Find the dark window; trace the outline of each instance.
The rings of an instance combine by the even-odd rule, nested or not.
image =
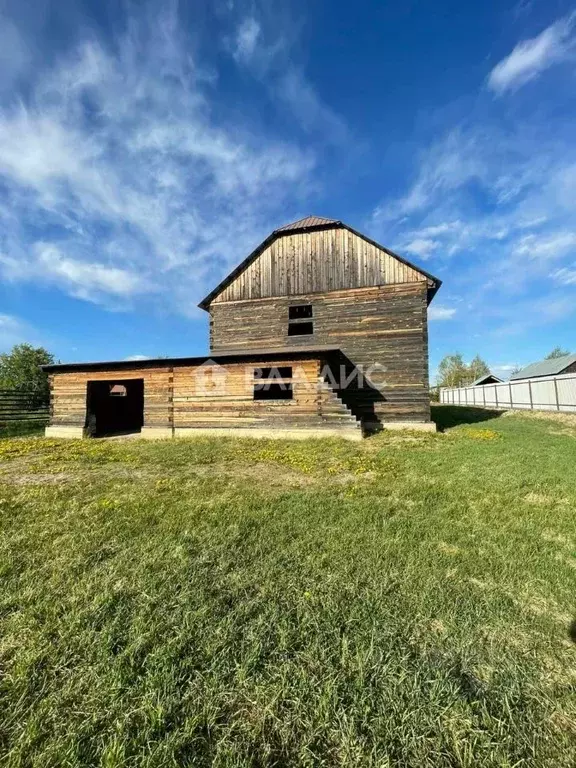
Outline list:
[[[293,392],[291,384],[281,384],[275,383],[273,384],[268,384],[266,388],[255,384],[253,398],[255,401],[264,400],[293,400]]]
[[[254,377],[253,400],[289,400],[293,399],[293,392],[292,383],[285,380],[292,378],[292,367],[288,366],[276,367],[258,368],[254,369]]]
[[[279,379],[292,378],[292,366],[282,366],[280,367],[272,367],[258,368],[254,369],[254,375],[255,379],[265,380],[269,379],[273,381]]]
[[[288,328],[288,336],[307,335],[313,334],[313,322],[309,321],[304,322],[290,322]]]
[[[313,334],[313,309],[311,304],[297,305],[289,306],[288,321],[288,336],[310,335]]]
[[[298,305],[289,307],[289,320],[312,318],[312,307],[311,303],[306,305]]]

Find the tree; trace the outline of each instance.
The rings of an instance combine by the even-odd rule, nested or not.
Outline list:
[[[40,369],[41,365],[54,363],[54,356],[41,346],[36,348],[29,344],[24,343],[15,345],[9,353],[0,354],[0,388],[30,392],[38,402],[47,402],[49,398],[49,387],[47,375]]]
[[[471,383],[481,376],[490,372],[487,364],[478,354],[473,358],[470,364],[464,363],[463,356],[459,353],[454,353],[443,358],[438,367],[437,385],[441,387],[456,387],[465,386]]]
[[[445,387],[459,387],[466,381],[467,375],[467,367],[460,352],[445,356],[439,364],[437,380],[438,386]]]
[[[489,367],[485,361],[477,354],[472,360],[468,367],[469,377],[469,383],[471,383],[477,379],[482,376],[490,373]]]
[[[563,357],[570,354],[570,352],[557,346],[547,355],[546,355],[545,359],[554,359],[558,358]]]

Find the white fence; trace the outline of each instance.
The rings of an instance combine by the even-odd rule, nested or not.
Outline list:
[[[456,388],[440,388],[440,402],[444,404],[463,405],[501,409],[521,409],[548,410],[564,412],[576,412],[576,374],[566,374],[557,376],[551,376],[485,385]]]

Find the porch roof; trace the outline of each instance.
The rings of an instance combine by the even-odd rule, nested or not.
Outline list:
[[[60,363],[40,366],[47,373],[61,373],[79,371],[100,371],[117,370],[122,371],[164,367],[176,367],[194,365],[201,365],[210,361],[220,365],[258,359],[263,360],[296,358],[309,359],[317,355],[326,355],[340,352],[340,348],[336,346],[294,346],[274,349],[230,350],[215,354],[196,357],[162,358],[148,358],[143,360],[99,361],[92,362]]]

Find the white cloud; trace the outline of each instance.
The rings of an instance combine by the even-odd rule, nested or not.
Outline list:
[[[242,20],[238,28],[233,53],[234,58],[238,61],[243,62],[248,62],[254,55],[261,32],[261,27],[257,20],[252,17]]]
[[[514,253],[519,256],[525,256],[532,259],[543,259],[548,260],[561,258],[567,254],[576,250],[576,233],[564,231],[550,234],[546,236],[532,234],[526,235],[518,242],[514,248]]]
[[[418,256],[422,259],[427,259],[433,252],[437,250],[440,244],[438,241],[424,238],[417,238],[410,241],[403,246],[403,250],[408,253]]]
[[[56,246],[40,243],[36,247],[37,259],[35,265],[40,267],[45,276],[66,287],[76,296],[89,299],[92,292],[100,292],[120,297],[145,292],[151,289],[139,274],[123,269],[105,264],[76,260],[63,256]]]
[[[406,195],[395,201],[383,203],[376,208],[373,214],[373,219],[376,224],[410,215],[427,208],[436,196],[459,188],[474,179],[482,179],[485,174],[485,168],[481,162],[478,144],[480,139],[472,132],[466,132],[458,128],[450,132],[423,154],[416,179]]]
[[[456,313],[456,308],[451,308],[433,304],[428,308],[428,317],[430,321],[437,320],[449,320],[453,318]]]
[[[231,40],[227,46],[235,62],[242,68],[248,71],[267,89],[269,96],[284,112],[284,118],[289,120],[291,128],[297,127],[308,133],[320,136],[325,144],[340,144],[348,139],[348,130],[344,120],[323,99],[298,63],[297,31],[302,23],[294,19],[290,4],[280,5],[273,3],[260,5],[257,15],[252,5],[248,16],[242,6],[240,12],[245,14],[238,21]]]
[[[286,217],[286,199],[305,194],[316,159],[309,149],[273,138],[249,115],[250,124],[226,114],[226,101],[214,108],[218,85],[193,58],[188,41],[180,36],[178,19],[169,11],[148,23],[144,17],[130,20],[127,35],[108,46],[94,38],[61,55],[52,69],[37,69],[28,89],[0,108],[0,181],[3,193],[0,205],[0,277],[56,285],[73,296],[117,307],[120,300],[127,307],[133,300],[161,302],[175,312],[194,313],[196,303],[211,286]]]
[[[574,38],[572,34],[575,16],[571,15],[556,22],[545,29],[536,37],[520,42],[509,55],[497,64],[490,73],[488,80],[488,85],[496,94],[501,94],[509,90],[518,88],[536,77],[554,64],[564,60],[574,54]]]
[[[459,220],[449,222],[442,222],[436,225],[424,227],[417,232],[422,237],[431,237],[431,238],[451,233],[460,231],[464,225]]]
[[[142,361],[146,360],[151,359],[150,356],[141,354],[136,354],[123,358],[127,361]]]
[[[289,66],[286,72],[279,80],[276,86],[278,98],[284,101],[290,113],[306,131],[317,134],[322,136],[324,140],[333,143],[343,143],[347,137],[347,128],[342,118],[323,102],[316,91],[305,77],[301,71],[293,66]]]
[[[558,269],[551,273],[551,277],[558,283],[565,285],[576,285],[576,263],[570,268],[566,267]]]
[[[414,242],[428,252],[432,273],[438,269],[437,263],[452,261],[448,279],[457,281],[458,290],[473,305],[476,321],[487,314],[492,303],[506,301],[527,291],[541,292],[550,280],[550,261],[560,270],[565,259],[573,261],[576,250],[576,217],[573,202],[576,197],[576,153],[570,134],[552,130],[548,121],[527,126],[523,121],[504,129],[495,123],[476,121],[474,125],[464,124],[450,131],[422,154],[415,181],[406,193],[395,199],[386,199],[375,209],[371,223],[376,239],[386,237],[393,248],[401,253]],[[474,159],[470,164],[448,159],[463,157],[468,149],[473,149]],[[514,194],[503,194],[507,187],[514,190]]]
[[[19,318],[15,316],[7,314],[0,314],[0,352],[7,351],[16,344],[31,340],[32,329],[23,321]]]
[[[519,103],[517,111],[510,112],[507,102],[479,95],[472,109],[466,101],[467,114],[457,123],[448,122],[443,132],[433,138],[428,146],[415,155],[415,169],[404,190],[386,197],[374,208],[368,227],[375,239],[388,243],[399,253],[419,250],[429,259],[431,272],[438,273],[443,266],[444,290],[451,290],[465,302],[466,311],[458,312],[446,331],[455,329],[465,338],[524,336],[540,324],[564,324],[576,311],[576,207],[576,151],[569,114],[573,99],[572,82],[560,77],[551,84],[553,98],[541,100],[536,111]],[[446,307],[431,304],[430,320],[451,319],[454,315],[443,310],[461,306],[450,295],[441,292],[439,298],[446,296]],[[576,20],[576,14],[565,22],[565,30]],[[456,108],[452,104],[446,116],[449,121]]]

